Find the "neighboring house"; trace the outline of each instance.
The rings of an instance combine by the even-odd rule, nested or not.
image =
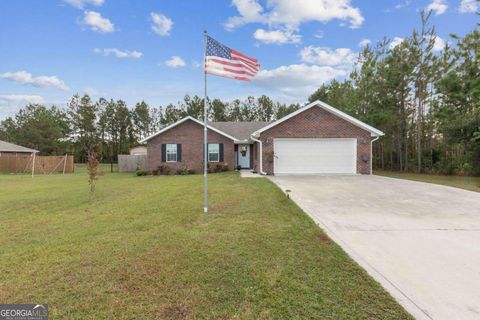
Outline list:
[[[134,156],[141,155],[147,155],[147,147],[145,146],[136,146],[129,149],[129,154],[132,155],[136,155]]]
[[[274,122],[208,122],[208,161],[212,164],[225,164],[231,170],[238,166],[242,168],[249,168],[264,174],[371,174],[371,154],[372,142],[384,133],[320,101],[315,101]],[[163,164],[175,170],[184,165],[198,172],[203,171],[203,122],[191,117],[186,117],[144,139],[141,143],[147,143],[147,168],[152,170]]]
[[[21,146],[15,144],[0,140],[0,156],[5,155],[27,155],[34,154],[39,152],[40,151]]]
[[[4,141],[0,140],[0,172],[5,173],[13,173],[24,172],[29,164],[33,164],[35,159],[36,154],[40,151],[28,148]],[[35,170],[34,165],[30,165],[32,174],[33,175]]]

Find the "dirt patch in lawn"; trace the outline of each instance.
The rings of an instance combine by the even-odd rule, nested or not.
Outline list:
[[[178,320],[189,319],[191,314],[191,309],[189,306],[182,303],[175,303],[168,306],[163,310],[160,313],[157,318],[160,319]]]

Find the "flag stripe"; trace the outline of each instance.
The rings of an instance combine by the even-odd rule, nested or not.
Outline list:
[[[228,72],[240,75],[247,75],[252,77],[255,76],[255,73],[252,73],[241,68],[227,67],[221,64],[215,63],[208,63],[207,61],[207,68],[212,68],[225,71]]]
[[[207,59],[215,60],[218,62],[222,62],[228,65],[235,66],[243,67],[243,66],[247,67],[253,71],[258,71],[258,67],[252,67],[248,65],[242,61],[225,59],[226,58],[222,58],[215,56],[207,56]]]
[[[225,70],[225,68],[215,66],[211,66],[208,69],[208,70],[212,70],[216,72],[219,72],[225,74],[230,74],[233,76],[239,76],[249,78],[253,78],[253,76],[251,75],[239,72],[232,72],[229,70]]]
[[[250,61],[255,64],[259,61],[258,60],[253,58],[251,58],[237,51],[232,49],[231,52],[231,53],[239,56],[245,59]]]
[[[214,69],[218,71],[226,72],[230,73],[234,75],[242,75],[246,76],[251,77],[255,76],[255,74],[250,73],[244,70],[234,70],[230,68],[228,68],[222,65],[218,64],[207,63],[206,67],[207,67],[206,71],[208,72],[209,70]]]
[[[223,61],[214,61],[211,57],[207,57],[206,63],[205,65],[206,69],[204,69],[208,72],[210,68],[214,69],[221,70],[225,72],[229,72],[236,75],[247,75],[252,77],[256,75],[258,71],[257,70],[253,71],[249,68],[244,66],[241,64],[238,66],[231,66],[227,64]]]
[[[237,67],[245,69],[251,72],[256,74],[257,73],[259,69],[258,68],[254,68],[249,66],[243,62],[242,61],[230,60],[213,56],[207,56],[207,62],[211,61],[223,64],[234,67],[234,66]]]
[[[252,64],[251,63],[246,61],[242,59],[240,59],[234,56],[232,56],[232,61],[239,62],[243,63],[245,66],[248,66],[254,69],[258,69],[259,67],[258,65]]]
[[[207,62],[214,62],[224,64],[228,66],[241,68],[245,68],[254,73],[258,72],[258,68],[253,68],[249,66],[246,66],[244,63],[240,62],[233,62],[230,60],[225,59],[214,56],[207,56]]]
[[[228,73],[225,73],[220,71],[212,70],[211,70],[207,72],[207,73],[220,76],[234,79],[238,80],[247,81],[251,81],[251,78],[246,77],[242,76],[238,76],[232,75]]]
[[[231,56],[232,59],[245,62],[247,64],[253,66],[258,66],[260,65],[256,62],[253,62],[250,60],[243,58],[244,57],[232,53]]]

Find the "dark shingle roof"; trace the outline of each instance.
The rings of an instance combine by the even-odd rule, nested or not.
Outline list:
[[[209,122],[208,125],[220,130],[240,140],[245,140],[249,139],[251,134],[256,131],[266,126],[272,122]]]
[[[0,140],[0,152],[13,152],[24,153],[28,153],[39,152],[36,150],[25,147],[17,145],[4,141]]]

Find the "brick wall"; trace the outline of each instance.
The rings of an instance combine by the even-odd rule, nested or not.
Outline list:
[[[161,165],[165,165],[174,171],[184,165],[198,173],[203,172],[203,126],[191,120],[188,120],[174,127],[151,139],[147,143],[147,164],[148,170],[152,170],[156,169]],[[234,144],[232,140],[211,130],[208,130],[208,143],[223,143],[224,147],[224,163],[228,164],[229,170],[234,170]],[[170,143],[177,144],[182,144],[182,162],[166,162],[162,163],[161,145]],[[217,162],[211,164],[218,164]]]
[[[268,174],[273,174],[273,162],[268,159],[268,155],[271,155],[273,151],[273,138],[357,138],[357,173],[366,174],[370,173],[370,159],[366,162],[361,159],[365,155],[370,156],[370,145],[371,137],[369,132],[319,107],[315,106],[281,123],[262,133],[259,138],[263,144],[263,170]]]

